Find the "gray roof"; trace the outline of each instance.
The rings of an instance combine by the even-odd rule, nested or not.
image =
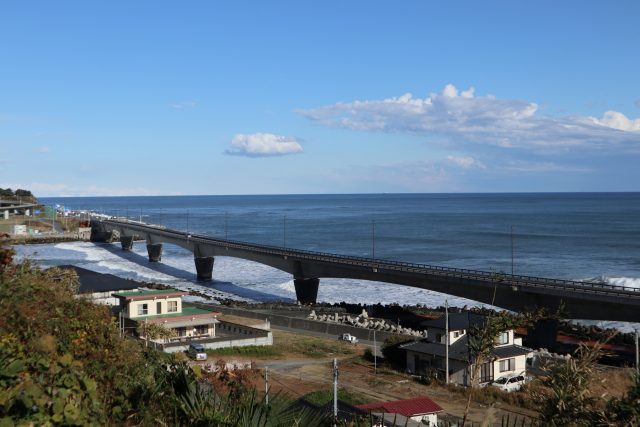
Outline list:
[[[426,340],[421,340],[419,341],[415,341],[411,343],[402,345],[401,348],[419,353],[438,356],[444,358],[446,349],[444,344],[435,342],[430,342]],[[449,358],[452,359],[467,362],[469,361],[468,347],[467,342],[468,342],[466,335],[449,346]]]
[[[523,355],[530,353],[532,349],[517,345],[513,344],[515,345],[511,345],[496,347],[493,348],[492,354],[496,357],[500,359],[518,356]]]
[[[453,313],[449,314],[449,328],[451,331],[462,330],[468,330],[472,326],[483,326],[486,320],[485,317],[477,314],[466,311],[461,313]],[[445,330],[445,315],[437,319],[423,321],[420,326],[427,328],[433,328]]]
[[[409,351],[441,357],[445,358],[445,344],[434,342],[430,342],[422,340],[402,345],[401,348]],[[449,358],[465,362],[469,362],[468,340],[467,334],[449,346]],[[491,354],[498,359],[502,359],[521,355],[525,355],[532,351],[531,349],[517,345],[511,345],[494,347]]]

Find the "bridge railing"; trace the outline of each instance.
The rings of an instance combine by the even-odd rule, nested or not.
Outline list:
[[[377,259],[298,249],[290,249],[279,246],[265,245],[232,240],[221,239],[209,236],[189,233],[142,223],[135,221],[117,220],[104,220],[144,231],[152,231],[157,233],[201,243],[210,243],[222,246],[284,256],[321,261],[330,261],[379,269],[384,268],[399,271],[409,271],[427,274],[437,273],[451,277],[494,282],[512,286],[552,288],[583,292],[608,293],[618,295],[622,293],[640,296],[640,288],[614,285],[600,282],[588,282],[520,275],[513,275],[501,272],[489,272],[485,271],[390,260]]]

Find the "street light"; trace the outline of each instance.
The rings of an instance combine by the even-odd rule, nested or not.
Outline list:
[[[511,272],[512,277],[514,274],[514,236],[513,232],[514,228],[512,224],[511,227]]]
[[[225,211],[225,240],[228,240],[228,212]]]

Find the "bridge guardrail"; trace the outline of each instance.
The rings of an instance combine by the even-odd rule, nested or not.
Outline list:
[[[604,283],[588,282],[530,276],[516,275],[450,267],[391,260],[381,260],[347,255],[297,249],[290,249],[268,245],[221,239],[209,236],[188,233],[166,228],[156,227],[136,221],[110,220],[101,219],[100,221],[110,223],[117,226],[125,226],[145,232],[153,231],[158,234],[185,239],[198,243],[204,243],[283,256],[327,262],[332,262],[381,269],[389,269],[395,271],[412,271],[417,273],[434,274],[498,283],[510,286],[545,288],[568,290],[586,293],[591,290],[596,293],[614,296],[640,296],[640,288],[612,285]]]

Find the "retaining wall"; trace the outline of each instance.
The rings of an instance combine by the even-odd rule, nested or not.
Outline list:
[[[272,326],[278,326],[332,335],[336,337],[347,332],[361,340],[373,341],[375,331],[376,340],[381,342],[390,337],[400,336],[405,337],[409,340],[420,339],[410,335],[402,335],[384,331],[376,331],[344,324],[331,322],[312,320],[304,318],[294,317],[253,311],[248,309],[234,308],[216,305],[215,310],[225,314],[257,319],[263,320],[268,319]],[[211,308],[211,305],[205,304],[193,304],[207,308]]]

